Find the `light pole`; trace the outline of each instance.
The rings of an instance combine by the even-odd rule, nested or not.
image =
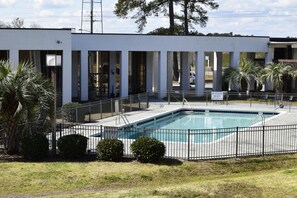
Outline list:
[[[61,55],[49,54],[47,54],[46,57],[46,64],[48,67],[52,67],[51,75],[54,89],[54,110],[52,118],[52,155],[56,155],[56,107],[57,103],[56,99],[57,97],[56,84],[56,76],[57,66],[61,66]]]

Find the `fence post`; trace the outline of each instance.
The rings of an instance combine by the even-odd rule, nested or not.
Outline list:
[[[111,115],[113,116],[114,115],[113,108],[113,99],[112,97],[110,101],[111,107]]]
[[[89,110],[88,114],[89,112],[89,122],[91,122],[91,106],[89,102],[88,105],[89,103],[88,108],[88,112]]]
[[[75,106],[75,112],[76,114],[75,123],[79,122],[78,121],[78,105]]]
[[[208,92],[205,92],[206,96],[206,106],[208,106]]]
[[[239,146],[238,137],[239,133],[238,135],[238,127],[236,127],[236,158],[238,158],[238,150]]]
[[[264,146],[265,140],[264,142],[265,138],[265,132],[264,134],[265,130],[265,126],[263,124],[262,129],[263,127],[262,132],[262,156],[266,155],[265,154],[265,144]]]
[[[60,124],[60,131],[59,129],[60,136],[59,136],[61,139],[62,135],[62,127],[65,125],[61,123]]]
[[[103,132],[103,127],[104,126],[100,125],[100,140],[102,140]]]
[[[188,129],[188,147],[187,160],[190,161],[190,129]]]
[[[252,93],[249,92],[250,98],[250,108],[252,105]]]
[[[149,108],[149,92],[146,92],[146,108]]]
[[[53,119],[52,123],[53,121],[52,134],[52,155],[55,156],[56,154],[56,120]]]
[[[170,92],[169,90],[167,94],[168,96],[168,105],[170,105]]]
[[[130,113],[132,110],[132,95],[130,95],[129,97],[130,109]]]
[[[139,111],[141,108],[140,95],[138,92],[138,101]]]
[[[61,112],[62,122],[64,125],[64,112],[63,114],[64,110],[63,105],[61,108]]]
[[[100,99],[100,112],[101,120],[103,118],[102,113],[102,101]]]

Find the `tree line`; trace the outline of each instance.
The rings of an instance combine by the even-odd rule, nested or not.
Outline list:
[[[14,19],[10,22],[8,22],[0,21],[0,28],[25,28],[24,23],[24,19],[18,18],[18,17]],[[28,27],[33,28],[41,28],[41,26],[40,25],[36,23],[33,23]]]

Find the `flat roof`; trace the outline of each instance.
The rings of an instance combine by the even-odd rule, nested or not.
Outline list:
[[[237,38],[271,38],[268,36],[243,36],[235,35],[231,36],[225,35],[177,35],[153,34],[146,34],[128,33],[88,33],[72,32],[72,34],[79,35],[92,35],[96,36],[101,35],[117,35],[126,36],[124,35],[131,36],[164,36],[171,37],[175,36],[182,37],[220,37]]]
[[[68,28],[0,28],[0,30],[62,30],[67,31],[71,31],[74,29]]]

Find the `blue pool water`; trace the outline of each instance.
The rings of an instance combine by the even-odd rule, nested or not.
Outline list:
[[[168,115],[145,122],[137,125],[137,127],[144,128],[167,129],[208,129],[221,128],[242,127],[248,127],[260,122],[265,121],[262,119],[266,119],[274,115],[271,114],[247,113],[225,112],[188,112],[182,111],[177,113]]]
[[[267,119],[274,115],[271,113],[239,112],[210,112],[198,111],[194,112],[184,111],[178,111],[180,112],[171,113],[167,115],[137,124],[136,128],[131,129],[123,133],[119,133],[117,137],[122,138],[137,139],[139,136],[143,135],[156,138],[161,141],[187,142],[190,141],[194,143],[209,143],[229,135],[235,132],[237,127],[248,127],[258,123],[263,123]],[[191,132],[189,136],[189,128]]]

